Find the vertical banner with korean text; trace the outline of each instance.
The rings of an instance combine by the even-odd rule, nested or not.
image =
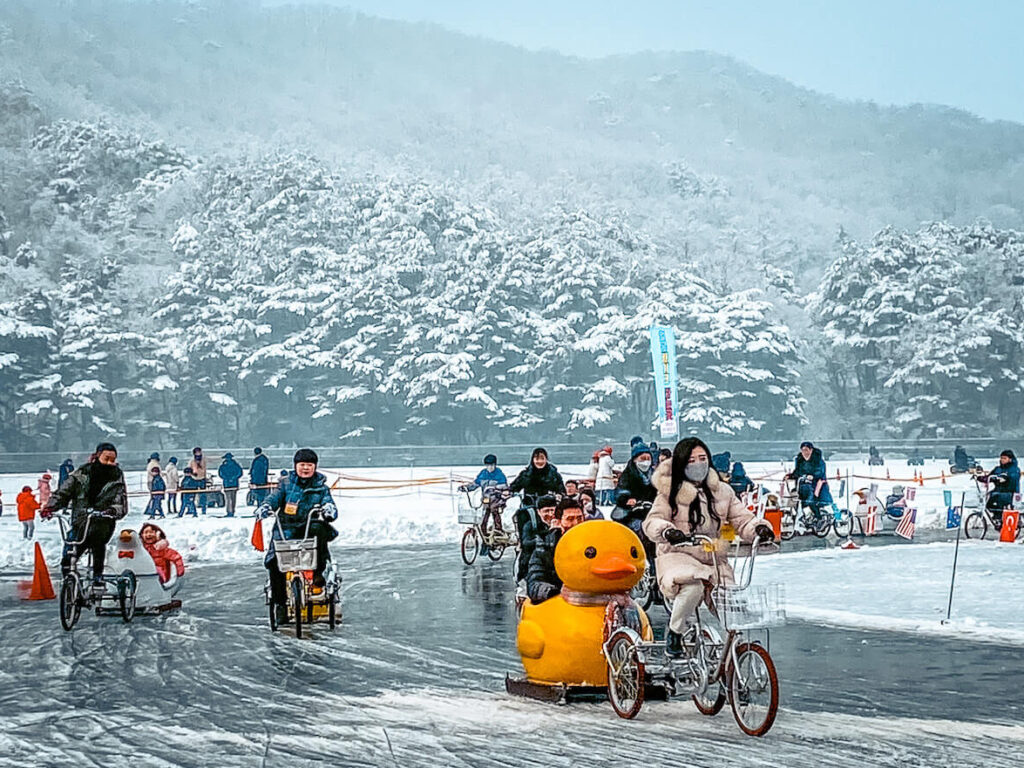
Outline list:
[[[660,420],[661,438],[678,438],[677,376],[676,345],[673,328],[653,325],[650,330],[651,352]]]

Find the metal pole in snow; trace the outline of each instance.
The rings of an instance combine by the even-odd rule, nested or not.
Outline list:
[[[966,493],[965,490],[962,494],[960,509],[961,519],[957,535],[951,581],[950,591],[946,619],[941,623],[947,623],[950,621],[956,570],[958,557],[959,546],[963,524],[963,516]]]

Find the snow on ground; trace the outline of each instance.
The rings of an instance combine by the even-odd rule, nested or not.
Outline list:
[[[821,549],[770,556],[756,561],[754,583],[783,583],[788,617],[816,623],[848,627],[963,637],[975,640],[1024,645],[1024,546],[987,541],[960,541],[951,622],[943,624],[946,615],[955,544],[947,542],[902,546],[873,546],[869,543],[857,550]]]

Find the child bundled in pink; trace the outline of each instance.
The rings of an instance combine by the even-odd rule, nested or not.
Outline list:
[[[45,473],[38,482],[38,499],[41,507],[45,507],[48,503],[52,492],[52,488],[50,482],[52,479],[52,475]]]
[[[170,568],[173,563],[178,577],[184,576],[185,568],[181,555],[175,550],[170,547],[167,538],[162,529],[151,523],[145,523],[140,530],[140,538],[144,547],[153,559],[161,583],[166,583],[170,577]]]

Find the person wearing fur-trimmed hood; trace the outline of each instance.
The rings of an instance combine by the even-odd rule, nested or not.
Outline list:
[[[701,545],[693,543],[692,537],[699,534],[713,538],[719,537],[723,524],[729,523],[743,541],[774,540],[772,528],[746,509],[729,486],[710,465],[711,451],[699,438],[691,437],[677,443],[671,461],[662,462],[651,480],[657,491],[657,497],[643,524],[643,531],[657,546],[656,568],[659,586],[668,604],[672,605],[666,644],[670,655],[681,655],[683,635],[703,596],[706,584],[733,583],[734,575],[730,565],[719,556],[717,570],[714,553],[705,551]]]

